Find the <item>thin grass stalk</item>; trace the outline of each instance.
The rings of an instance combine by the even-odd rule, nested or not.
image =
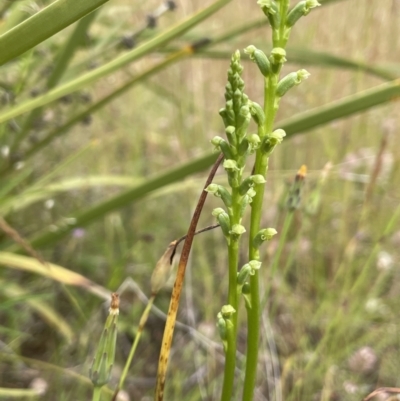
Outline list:
[[[172,294],[162,342],[158,367],[156,387],[154,401],[163,401],[164,395],[167,367],[176,319],[185,271],[197,225],[201,212],[207,196],[205,189],[211,183],[216,172],[223,158],[223,154],[220,154],[213,167],[209,175],[204,188],[201,194],[190,224],[179,262],[177,274]]]
[[[116,400],[119,392],[124,386],[125,381],[132,363],[133,358],[138,345],[150,312],[156,296],[154,293],[149,299],[148,303],[141,316],[139,323],[138,329],[136,333],[134,341],[132,345],[127,359],[119,381],[118,385],[115,390],[114,394],[112,398],[112,401]]]

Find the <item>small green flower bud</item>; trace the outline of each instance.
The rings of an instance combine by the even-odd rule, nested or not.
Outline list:
[[[243,138],[238,147],[237,151],[240,156],[243,156],[248,154],[249,148],[249,143],[247,137]],[[238,161],[238,163],[242,168],[242,162],[241,164],[239,159]],[[243,160],[243,165],[245,161],[246,160]]]
[[[246,282],[248,278],[251,273],[251,267],[249,264],[245,264],[238,273],[237,276],[237,285],[241,287],[242,287],[245,282]]]
[[[270,58],[270,62],[275,66],[281,65],[287,61],[286,58],[286,53],[285,49],[277,47],[272,49]]]
[[[251,197],[248,193],[243,196],[243,197],[240,204],[240,217],[243,217],[246,207],[252,202],[252,195]],[[248,192],[252,191],[254,191],[250,188]]]
[[[224,186],[212,183],[205,190],[209,193],[213,194],[215,196],[221,198],[224,203],[227,207],[231,207],[232,205],[232,200],[230,192],[224,187]]]
[[[256,270],[259,270],[262,264],[260,261],[256,260],[250,260],[248,264],[251,268],[251,275],[254,275]]]
[[[239,224],[235,224],[230,231],[231,236],[235,238],[239,238],[245,231],[246,233],[246,231],[245,227]]]
[[[217,208],[213,210],[212,215],[216,217],[219,223],[224,234],[227,239],[230,235],[231,225],[229,215],[221,208]]]
[[[290,89],[296,85],[299,85],[303,80],[307,79],[310,75],[306,70],[302,69],[296,72],[293,72],[284,77],[278,84],[276,91],[276,95],[279,97],[283,97],[287,92]]]
[[[223,318],[226,319],[230,319],[235,312],[236,314],[236,310],[230,305],[224,305],[221,309],[221,313]]]
[[[264,177],[260,174],[256,174],[258,175],[253,175],[245,179],[241,184],[239,188],[239,192],[241,196],[247,193],[249,189],[255,185],[262,184],[266,182]]]
[[[90,378],[95,387],[99,387],[103,386],[109,381],[113,364],[114,364],[117,334],[117,323],[119,311],[119,297],[117,293],[113,293],[111,296],[111,303],[108,316],[93,360],[89,373]]]
[[[256,134],[253,134],[248,137],[249,146],[249,151],[250,155],[252,153],[260,147],[261,141],[260,137]]]
[[[289,13],[286,20],[286,26],[289,28],[293,27],[298,20],[303,16],[307,15],[311,10],[311,9],[321,5],[317,0],[308,0],[304,1],[301,1],[297,4],[293,8]]]
[[[273,236],[277,234],[277,231],[273,228],[266,228],[268,229],[263,229],[259,231],[256,235],[253,240],[253,245],[255,248],[259,248],[264,241],[268,241],[272,239]]]
[[[255,102],[251,102],[250,107],[250,112],[254,120],[258,126],[263,126],[265,123],[265,115],[264,111],[261,106],[257,103]]]
[[[258,0],[257,2],[260,6],[265,15],[267,16],[271,26],[274,29],[278,29],[280,25],[280,15],[278,7],[274,0]]]
[[[215,150],[223,153],[225,158],[227,159],[231,159],[233,158],[233,154],[230,145],[222,138],[218,136],[215,136],[211,141],[211,143],[215,146]]]
[[[240,141],[246,136],[249,125],[251,120],[251,116],[249,107],[246,105],[241,107],[237,120],[237,126],[236,135],[239,141]]]
[[[271,71],[271,67],[270,62],[264,52],[252,45],[250,45],[244,50],[249,56],[252,61],[256,63],[260,71],[263,75],[264,77],[268,77]]]
[[[224,124],[225,127],[229,126],[235,123],[234,113],[229,111],[225,108],[221,108],[219,111],[219,113],[223,120]]]
[[[268,154],[271,154],[275,147],[282,142],[283,139],[286,135],[285,131],[281,129],[277,129],[270,135],[266,137],[264,137],[261,146],[262,151]]]
[[[217,316],[217,325],[222,342],[223,340],[224,342],[227,338],[227,331],[226,322],[222,315],[220,311]]]
[[[236,130],[234,126],[232,125],[230,125],[226,127],[225,132],[227,137],[230,144],[233,145],[236,143],[236,138],[235,134]],[[235,122],[236,121],[233,121],[233,125]]]
[[[229,172],[240,171],[240,169],[238,166],[236,161],[231,159],[225,159],[223,165],[224,169],[228,171]]]

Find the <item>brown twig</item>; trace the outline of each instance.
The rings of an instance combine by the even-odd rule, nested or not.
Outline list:
[[[15,242],[19,245],[31,256],[37,260],[46,267],[50,268],[49,266],[40,254],[32,247],[30,243],[23,238],[16,230],[7,223],[3,217],[0,217],[0,229],[9,237]]]
[[[178,267],[177,275],[173,289],[165,328],[162,343],[159,360],[157,378],[157,382],[155,394],[155,401],[163,401],[167,367],[172,341],[177,312],[186,268],[197,224],[207,196],[205,189],[212,181],[215,174],[223,158],[222,153],[218,158],[210,172],[203,190],[201,194],[190,224],[184,245],[182,251]]]
[[[370,393],[368,396],[363,399],[363,401],[368,401],[372,399],[375,396],[383,392],[396,394],[400,394],[400,388],[388,387],[383,387],[379,388]]]

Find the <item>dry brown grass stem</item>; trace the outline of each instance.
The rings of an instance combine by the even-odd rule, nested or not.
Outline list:
[[[163,337],[158,366],[157,381],[155,396],[155,400],[159,401],[163,400],[166,376],[168,362],[176,319],[183,282],[186,268],[194,236],[196,231],[196,227],[202,211],[207,195],[205,188],[211,183],[220,164],[223,158],[222,153],[218,158],[210,172],[198,202],[191,221],[181,255],[178,267],[177,275],[173,289],[170,302],[169,310]]]

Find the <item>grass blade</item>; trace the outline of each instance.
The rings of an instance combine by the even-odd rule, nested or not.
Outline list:
[[[104,288],[81,275],[65,268],[54,264],[48,263],[44,265],[34,258],[4,252],[0,252],[0,265],[41,275],[45,277],[67,285],[77,286],[82,288],[103,299],[108,300],[110,297],[110,292]]]
[[[204,20],[230,2],[232,0],[218,0],[208,7],[189,17],[187,19],[164,32],[135,49],[102,66],[58,87],[43,95],[31,100],[25,102],[18,106],[12,108],[0,115],[0,124],[24,113],[45,105],[61,97],[81,89],[102,78],[118,70],[152,51],[187,31]]]
[[[48,6],[13,28],[0,36],[0,66],[20,55],[47,39],[108,1],[108,0],[57,0]]]

